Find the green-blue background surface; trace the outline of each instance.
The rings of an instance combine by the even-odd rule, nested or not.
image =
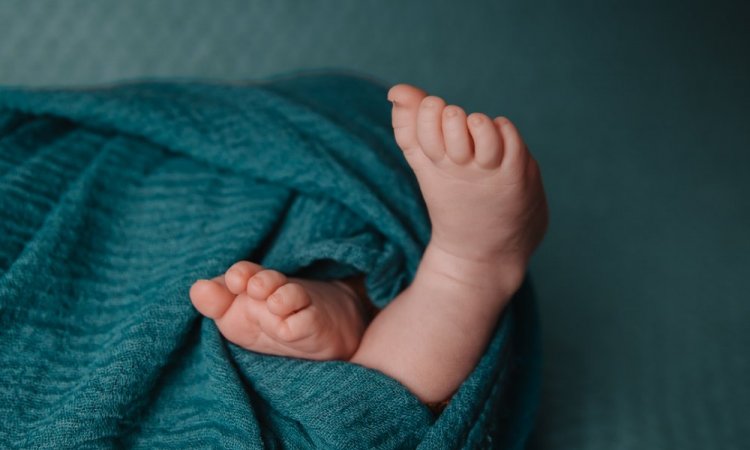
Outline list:
[[[728,449],[750,447],[750,126],[750,8],[743,2],[549,1],[210,1],[18,1],[0,0],[0,85],[79,85],[155,76],[249,79],[306,68],[343,68],[371,74],[386,82],[412,82],[468,109],[514,118],[542,166],[551,207],[551,229],[532,266],[542,311],[545,358],[543,398],[533,449],[629,449],[633,448]]]

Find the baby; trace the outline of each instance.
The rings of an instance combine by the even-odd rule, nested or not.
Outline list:
[[[191,287],[190,296],[197,311],[214,320],[224,337],[239,346],[261,353],[319,360],[343,359],[381,372],[397,380],[428,405],[446,401],[472,371],[484,351],[502,311],[523,280],[529,258],[542,239],[548,224],[548,211],[539,168],[512,122],[502,117],[492,119],[481,113],[466,115],[463,110],[408,84],[391,87],[387,98],[393,103],[392,122],[395,138],[417,178],[428,209],[433,232],[412,284],[380,312],[368,301],[362,278],[327,282],[290,277],[248,261],[236,262],[225,274],[210,280],[199,280]]]

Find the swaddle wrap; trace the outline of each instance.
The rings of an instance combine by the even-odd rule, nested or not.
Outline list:
[[[258,354],[224,341],[212,320],[200,316],[190,303],[187,290],[195,279],[217,276],[238,260],[248,259],[291,275],[329,279],[364,273],[369,297],[382,308],[412,279],[429,235],[429,220],[415,179],[393,139],[385,87],[361,78],[337,75],[306,75],[247,85],[223,85],[183,82],[146,82],[92,89],[62,90],[0,89],[0,448],[97,448],[101,447],[182,448],[520,448],[530,432],[539,390],[538,333],[531,289],[527,280],[505,312],[482,359],[437,418],[401,384],[377,371],[342,361],[319,362]]]

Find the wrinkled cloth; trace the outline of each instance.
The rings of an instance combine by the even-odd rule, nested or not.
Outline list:
[[[213,321],[198,315],[187,295],[193,280],[219,275],[237,260],[248,259],[291,275],[329,279],[365,274],[368,294],[376,306],[383,307],[412,280],[429,234],[429,220],[415,179],[393,139],[385,87],[360,77],[316,74],[233,85],[187,82],[142,82],[78,90],[1,88],[0,97],[0,448],[416,448],[521,448],[531,429],[539,391],[539,343],[532,291],[528,278],[502,317],[483,358],[438,417],[397,381],[375,370],[342,361],[319,362],[259,354],[224,341]]]

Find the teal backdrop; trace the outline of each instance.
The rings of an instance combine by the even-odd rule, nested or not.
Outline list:
[[[542,167],[551,208],[551,230],[531,265],[541,308],[545,363],[541,412],[531,446],[538,449],[737,449],[750,447],[750,129],[750,8],[746,2],[634,1],[330,1],[68,0],[64,2],[0,0],[0,85],[89,85],[139,78],[167,77],[245,80],[298,70],[328,68],[367,73],[387,83],[411,82],[471,110],[506,115],[517,122]]]

